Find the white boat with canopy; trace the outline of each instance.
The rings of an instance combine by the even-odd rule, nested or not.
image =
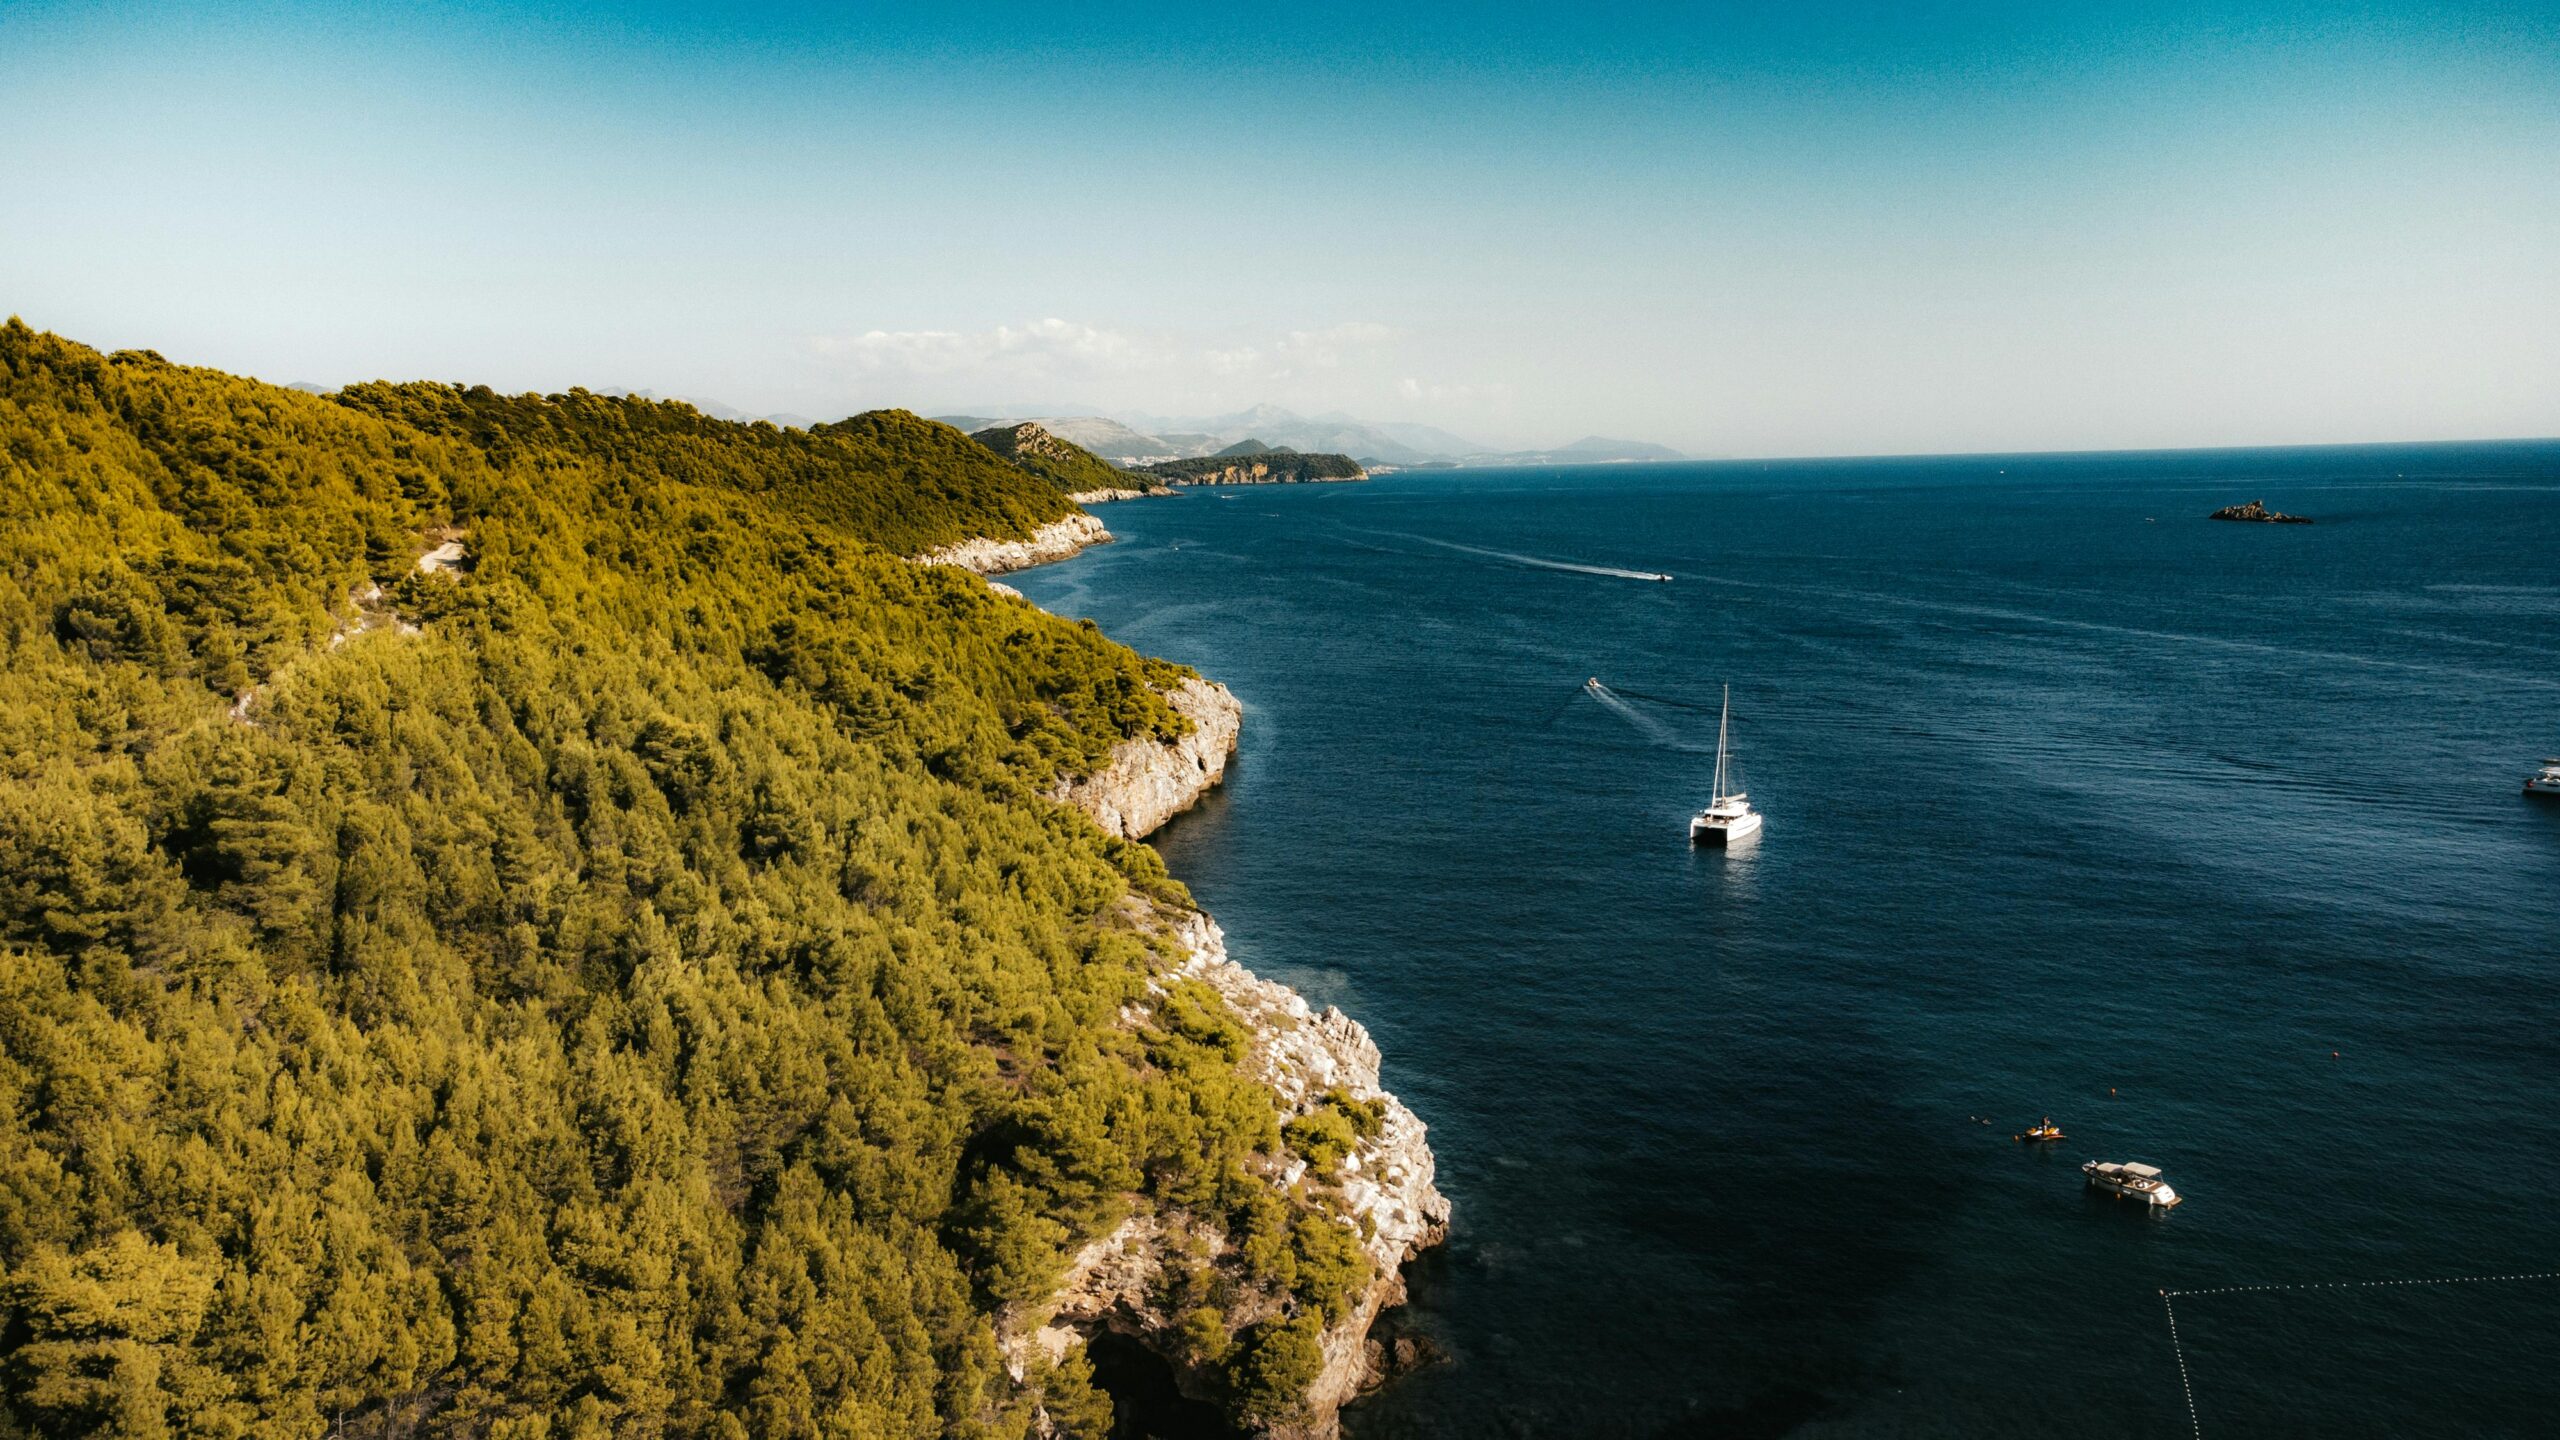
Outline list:
[[[2105,1162],[2090,1160],[2082,1168],[2091,1185],[2122,1196],[2142,1200],[2152,1207],[2164,1209],[2180,1204],[2182,1197],[2163,1179],[2161,1170],[2148,1164]]]

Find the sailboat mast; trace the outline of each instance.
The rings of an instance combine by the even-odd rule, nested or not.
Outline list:
[[[1719,739],[1712,801],[1719,804],[1724,797],[1724,790],[1729,722],[1730,684],[1723,689],[1723,704],[1720,714]]]

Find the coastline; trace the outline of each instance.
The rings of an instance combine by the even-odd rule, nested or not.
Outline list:
[[[914,564],[961,567],[983,576],[1004,573],[1070,558],[1089,546],[1109,542],[1114,538],[1096,517],[1079,512],[1041,526],[1027,539],[1005,540],[977,536],[907,558]]]
[[[1160,483],[1142,488],[1109,488],[1073,493],[1068,498],[1080,505],[1086,505],[1160,496],[1167,496],[1177,493],[1172,487]]]
[[[1452,1205],[1438,1187],[1426,1124],[1381,1083],[1382,1054],[1364,1026],[1334,1006],[1317,1009],[1291,987],[1257,976],[1228,957],[1223,930],[1207,912],[1141,905],[1140,924],[1172,943],[1182,957],[1129,1016],[1136,1024],[1175,981],[1195,980],[1217,993],[1251,1036],[1241,1070],[1270,1093],[1280,1123],[1312,1114],[1337,1095],[1377,1106],[1379,1122],[1329,1176],[1310,1174],[1308,1163],[1283,1150],[1260,1179],[1281,1193],[1302,1192],[1357,1235],[1371,1271],[1340,1318],[1325,1324],[1320,1339],[1321,1369],[1304,1390],[1301,1411],[1248,1432],[1276,1440],[1331,1440],[1339,1434],[1339,1407],[1391,1378],[1398,1368],[1386,1345],[1369,1334],[1381,1315],[1407,1300],[1404,1266],[1446,1239]],[[1143,1207],[1077,1252],[1056,1289],[1041,1304],[999,1323],[1000,1344],[1017,1379],[1104,1333],[1144,1346],[1190,1400],[1213,1400],[1217,1379],[1194,1361],[1178,1321],[1159,1306],[1160,1279],[1188,1254],[1230,1252],[1234,1238],[1195,1216]],[[1193,676],[1166,698],[1194,727],[1178,741],[1126,740],[1096,772],[1055,786],[1049,798],[1081,809],[1109,834],[1143,840],[1219,785],[1238,744],[1243,708],[1226,686]],[[1258,1313],[1277,1314],[1286,1297],[1269,1294],[1242,1298],[1228,1316],[1239,1327]]]

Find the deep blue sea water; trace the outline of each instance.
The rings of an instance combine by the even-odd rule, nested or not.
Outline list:
[[[2560,808],[2519,795],[2532,761],[2560,753],[2560,443],[2275,451],[1724,464],[1403,474],[1354,485],[1203,490],[1103,509],[1120,542],[1013,580],[1037,602],[1228,682],[1248,713],[1226,789],[1158,837],[1169,863],[1226,926],[1236,958],[1365,1020],[1388,1056],[1388,1081],[1429,1123],[1457,1222],[1450,1246],[1414,1267],[1411,1321],[1452,1357],[1349,1411],[1355,1436],[2451,1436],[2560,1434],[2560,1279],[2191,1295],[2176,1301],[2184,1383],[2160,1291],[2560,1272]],[[1718,687],[1730,682],[1744,773],[1769,828],[1749,853],[1691,852],[1683,827],[1710,784]],[[2164,1217],[2083,1190],[2088,1157],[2156,1162],[2188,1200]],[[2206,511],[2261,496],[2314,526],[2210,524]],[[1537,565],[1504,556],[1674,573],[1667,586]],[[2073,1138],[2041,1152],[2008,1137],[2049,1112]]]

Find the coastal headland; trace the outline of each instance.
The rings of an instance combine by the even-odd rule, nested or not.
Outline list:
[[[10,1434],[933,1435],[1096,1440],[1161,1389],[1235,1434],[1321,1437],[1373,1367],[1367,1328],[1446,1220],[1420,1123],[1382,1088],[1365,1031],[1229,964],[1218,933],[1143,837],[1223,777],[1242,713],[1223,688],[983,579],[1108,538],[1062,486],[950,428],[895,409],[800,428],[717,419],[688,404],[589,391],[504,395],[482,385],[369,382],[321,394],[68,340],[0,324],[0,1196],[0,1430]]]

